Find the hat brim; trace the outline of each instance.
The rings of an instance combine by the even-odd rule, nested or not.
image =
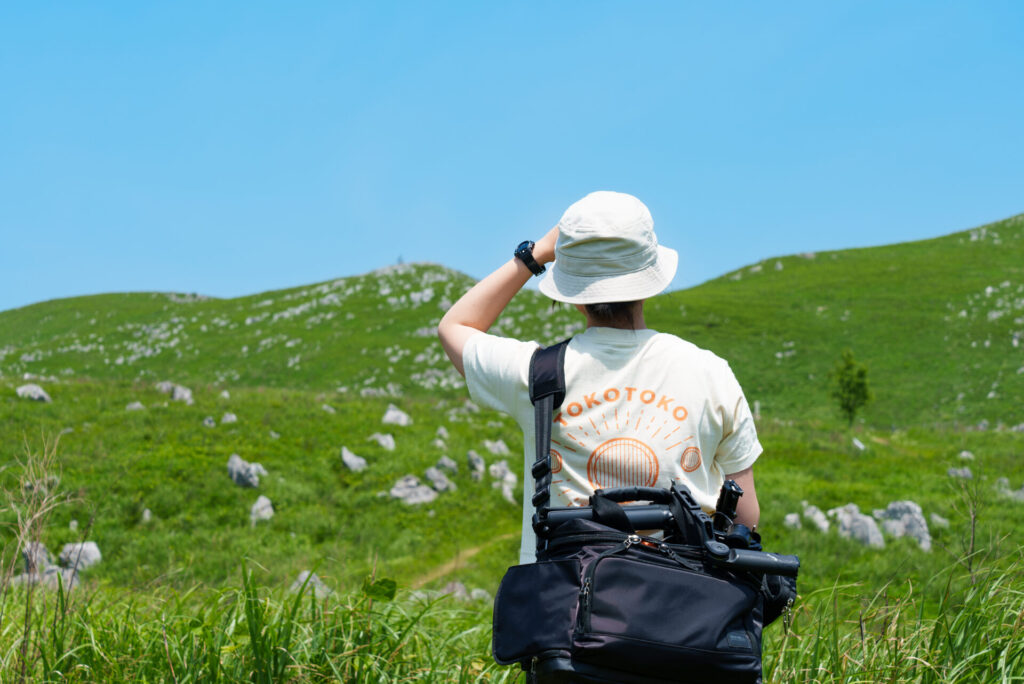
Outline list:
[[[540,291],[553,300],[573,304],[588,304],[635,301],[651,297],[661,292],[669,285],[677,270],[678,255],[675,250],[658,245],[658,254],[654,263],[637,271],[615,275],[583,276],[566,273],[558,267],[557,260],[550,266],[538,285]]]

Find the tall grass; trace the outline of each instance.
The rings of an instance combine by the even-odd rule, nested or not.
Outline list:
[[[0,675],[3,681],[20,681],[21,652],[28,654],[24,681],[55,682],[117,681],[218,682],[250,681],[259,683],[340,681],[347,682],[513,682],[515,672],[497,667],[489,658],[489,627],[484,608],[452,604],[448,598],[424,600],[409,596],[396,601],[373,589],[318,601],[310,590],[290,594],[270,593],[246,571],[240,587],[216,591],[194,590],[180,595],[150,596],[101,590],[81,599],[71,611],[63,612],[64,591],[59,591],[55,601],[30,605],[36,630],[25,634],[20,620],[8,618],[0,626]]]
[[[1006,571],[985,569],[957,578],[952,569],[947,575],[938,610],[932,617],[926,616],[925,601],[911,593],[893,601],[883,589],[857,611],[854,620],[841,619],[857,601],[855,587],[835,586],[805,598],[803,608],[795,613],[790,628],[771,632],[765,646],[765,681],[784,682],[832,682],[850,684],[888,682],[957,683],[1024,682],[1024,562],[1018,556]]]
[[[448,598],[425,600],[404,593],[393,599],[385,580],[368,584],[362,591],[318,601],[309,589],[293,594],[274,593],[259,585],[251,572],[245,572],[239,587],[150,596],[101,590],[82,597],[68,610],[62,588],[51,601],[31,603],[35,629],[25,634],[20,611],[9,611],[0,625],[0,679],[19,681],[23,652],[27,655],[24,681],[310,682],[515,682],[516,668],[499,668],[489,659],[489,612],[485,606],[453,604]],[[837,586],[804,598],[787,629],[781,624],[769,628],[765,649],[766,682],[831,682],[852,684],[886,682],[959,683],[1024,682],[1024,565],[1018,557],[1007,573],[980,573],[959,592],[952,574],[947,578],[947,591],[935,617],[925,617],[922,601],[913,595],[891,600],[881,591],[848,621],[838,617],[858,605],[857,587]],[[25,600],[24,591],[13,600]]]

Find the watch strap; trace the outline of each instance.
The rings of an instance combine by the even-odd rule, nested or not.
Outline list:
[[[539,276],[545,272],[546,268],[537,262],[533,256],[532,251],[535,244],[533,241],[524,241],[518,245],[514,253],[515,258],[519,259],[535,276]]]

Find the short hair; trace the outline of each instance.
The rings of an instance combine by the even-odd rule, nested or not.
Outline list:
[[[596,303],[583,305],[591,320],[597,323],[615,324],[615,327],[633,328],[633,309],[639,303],[636,301]]]

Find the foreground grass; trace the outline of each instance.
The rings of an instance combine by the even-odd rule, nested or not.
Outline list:
[[[925,601],[913,595],[893,600],[884,589],[867,602],[858,594],[860,587],[834,587],[804,598],[803,606],[796,612],[790,630],[773,630],[765,644],[764,673],[767,682],[839,682],[857,684],[884,682],[961,683],[1024,682],[1024,569],[1019,554],[1008,571],[998,572],[993,568],[984,569],[958,591],[951,588],[958,583],[954,573],[945,573],[945,589],[936,613],[929,617]],[[853,613],[854,620],[839,617]]]
[[[497,667],[489,657],[489,604],[457,604],[451,598],[424,599],[396,591],[391,580],[366,581],[361,591],[317,601],[309,590],[293,594],[267,591],[246,571],[239,586],[220,590],[145,595],[119,589],[26,594],[23,589],[8,594],[0,620],[0,677],[1,681],[276,682],[511,682],[520,677],[515,668]],[[1024,681],[1024,563],[1019,552],[1006,571],[978,568],[973,583],[948,572],[934,580],[946,583],[942,601],[935,615],[926,616],[923,602],[913,594],[891,601],[883,590],[865,605],[857,587],[835,587],[804,597],[787,628],[781,621],[767,631],[765,649],[766,682],[936,682],[975,683]],[[839,617],[853,612],[854,621]]]
[[[515,673],[495,665],[488,656],[490,629],[483,613],[489,607],[454,605],[450,598],[394,600],[395,586],[391,580],[367,581],[362,591],[318,601],[310,589],[292,594],[271,594],[246,572],[239,587],[222,590],[148,595],[113,590],[84,595],[80,589],[31,596],[23,590],[10,594],[0,621],[0,678],[5,681],[268,682],[288,681],[299,682],[340,681],[495,682],[512,681]]]

